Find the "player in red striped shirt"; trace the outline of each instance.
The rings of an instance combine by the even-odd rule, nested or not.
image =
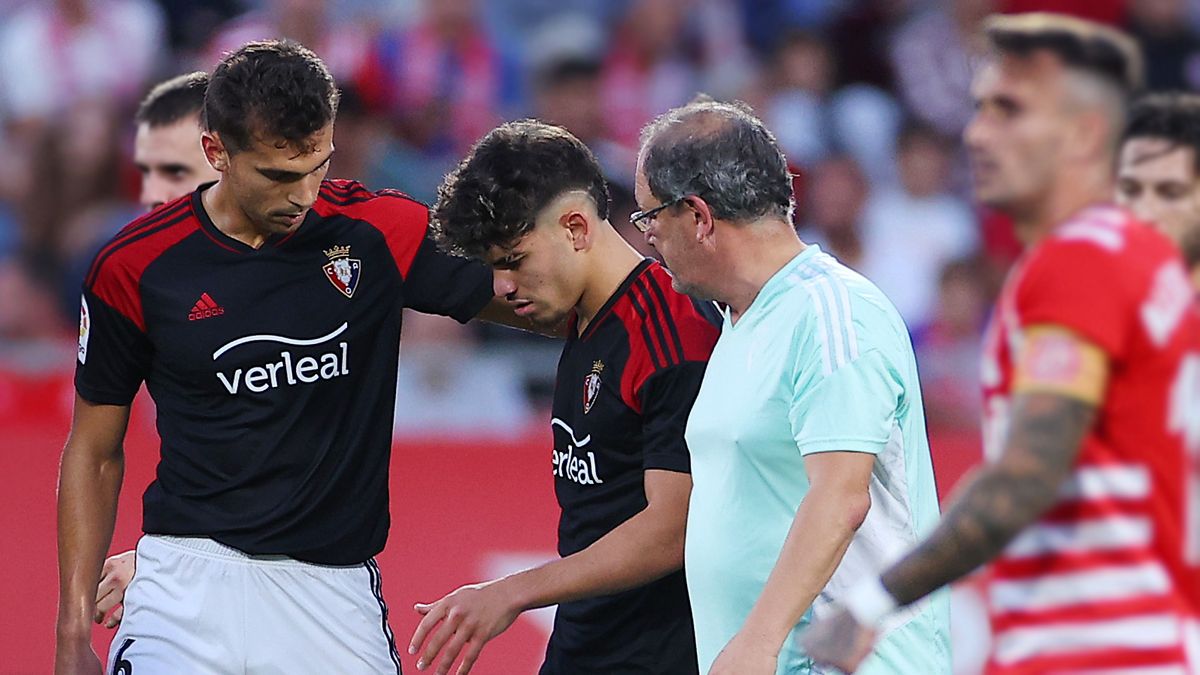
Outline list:
[[[1195,462],[1200,443],[1200,334],[1192,307],[1192,292],[1178,251],[1167,238],[1112,204],[1114,153],[1124,121],[1127,94],[1137,86],[1140,56],[1128,36],[1078,19],[1034,14],[993,18],[986,27],[994,58],[975,79],[976,115],[966,133],[978,199],[1011,215],[1026,249],[1007,281],[984,343],[985,444],[990,462],[966,488],[933,535],[879,578],[867,580],[841,600],[846,609],[814,627],[805,638],[816,661],[851,671],[869,650],[879,618],[992,561],[986,593],[994,630],[988,673],[1188,673],[1197,666],[1188,656],[1186,635],[1197,605],[1186,578],[1200,551],[1200,489]]]

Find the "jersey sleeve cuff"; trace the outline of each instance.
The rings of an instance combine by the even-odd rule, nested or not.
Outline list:
[[[89,402],[95,404],[124,406],[131,405],[136,393],[126,395],[122,393],[105,390],[97,389],[81,383],[75,382],[75,388],[80,397]]]
[[[478,297],[464,304],[453,313],[450,317],[464,325],[478,316],[494,297],[489,283],[487,294],[481,291]]]
[[[887,441],[878,441],[866,439],[820,439],[796,442],[802,456],[824,452],[834,452],[838,451],[859,452],[877,455],[883,452],[887,446]]]
[[[686,473],[690,474],[690,458],[673,455],[645,455],[643,462],[643,470],[664,470],[681,473]]]

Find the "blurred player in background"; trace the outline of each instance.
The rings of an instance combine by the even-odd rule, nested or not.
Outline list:
[[[156,85],[142,101],[135,116],[137,126],[134,151],[134,161],[142,177],[140,203],[149,210],[195,190],[201,184],[215,181],[221,176],[207,161],[201,143],[201,116],[209,74],[199,71],[172,78]]]
[[[962,492],[935,532],[901,561],[839,598],[845,609],[814,625],[803,639],[816,661],[851,672],[868,654],[886,616],[992,561],[986,590],[994,630],[989,673],[1184,673],[1197,662],[1188,656],[1187,629],[1196,606],[1188,576],[1200,553],[1200,488],[1195,460],[1200,438],[1200,333],[1192,311],[1193,295],[1177,248],[1164,236],[1112,204],[1114,156],[1125,121],[1128,96],[1140,84],[1140,55],[1131,38],[1110,28],[1053,14],[994,17],[985,26],[994,57],[974,81],[977,112],[965,134],[978,199],[1012,217],[1027,250],[1008,278],[986,337],[984,363],[986,464]]]
[[[471,668],[484,644],[507,628],[523,610],[558,604],[542,675],[631,672],[687,675],[698,672],[692,622],[682,565],[684,534],[691,483],[684,428],[718,332],[716,309],[673,291],[669,274],[660,264],[639,254],[608,222],[609,196],[598,161],[584,144],[562,128],[532,120],[504,124],[487,135],[441,186],[434,212],[435,230],[443,247],[487,262],[494,270],[496,290],[516,303],[518,313],[548,327],[568,323],[568,336],[558,367],[552,413],[554,486],[561,510],[558,532],[559,559],[488,583],[465,586],[417,611],[425,614],[412,639],[412,650],[422,653],[418,668],[431,666],[441,653],[437,673],[447,674],[461,651],[460,674]]]
[[[798,238],[792,224],[793,189],[785,158],[765,125],[741,106],[700,101],[665,113],[644,131],[635,186],[641,228],[672,271],[676,289],[726,305],[721,332],[686,429],[694,482],[688,517],[685,560],[701,672],[724,675],[765,675],[816,672],[795,638],[798,628],[829,610],[829,598],[862,577],[875,574],[935,526],[938,507],[915,359],[907,330],[895,308],[873,284]],[[871,665],[871,673],[950,673],[948,601],[944,595],[918,604],[896,620]]]
[[[285,672],[398,673],[401,665],[387,621],[378,566],[373,561],[388,536],[388,472],[402,309],[407,308],[466,320],[479,315],[525,325],[493,294],[491,273],[484,266],[440,253],[427,235],[428,209],[396,191],[370,192],[353,181],[326,180],[339,95],[321,59],[293,42],[250,43],[227,56],[211,75],[205,100],[203,148],[220,179],[133,221],[99,252],[84,282],[74,418],[61,463],[58,506],[60,586],[55,672],[99,674],[101,667],[89,641],[101,563],[111,540],[123,467],[122,443],[132,399],[143,381],[155,402],[162,447],[155,480],[144,494],[143,536],[138,545],[137,573],[126,594],[124,619],[109,651],[112,670],[123,673],[234,672],[271,667]]]
[[[1119,154],[1116,196],[1118,204],[1127,207],[1140,218],[1154,224],[1179,245],[1189,270],[1194,287],[1200,291],[1200,95],[1182,92],[1146,95],[1133,105],[1125,130]]]
[[[153,87],[140,104],[135,117],[137,126],[134,153],[134,161],[142,177],[140,202],[146,209],[153,209],[195,190],[203,183],[215,181],[221,176],[206,160],[201,142],[201,116],[209,74],[198,71],[166,80]],[[122,619],[124,592],[133,576],[135,568],[135,551],[128,551],[105,559],[97,592],[94,620],[110,628],[116,626]]]

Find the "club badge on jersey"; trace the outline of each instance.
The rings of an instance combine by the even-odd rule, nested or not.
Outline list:
[[[601,360],[597,360],[593,364],[591,371],[584,379],[584,388],[583,407],[585,415],[590,411],[594,404],[600,389],[601,383],[600,373],[604,370],[604,364]]]
[[[324,250],[325,255],[331,260],[322,267],[327,279],[348,298],[352,297],[361,276],[361,260],[356,258],[350,258],[350,246],[338,246]]]

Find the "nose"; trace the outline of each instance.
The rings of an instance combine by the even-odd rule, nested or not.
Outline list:
[[[977,111],[972,117],[963,131],[963,140],[966,147],[970,149],[979,149],[986,139],[986,131],[985,124],[981,112]]]
[[[292,205],[305,210],[311,207],[316,201],[322,180],[321,174],[314,174],[305,177],[295,183],[296,187],[288,196],[289,201]]]
[[[493,284],[494,294],[499,297],[508,297],[516,293],[517,286],[512,276],[511,272],[503,270],[495,270],[493,276]]]
[[[157,207],[170,200],[173,196],[171,192],[169,184],[164,180],[152,172],[145,175],[143,178],[139,200],[142,206],[148,209],[152,209]]]
[[[1144,221],[1155,223],[1160,221],[1162,217],[1162,203],[1154,197],[1144,194],[1127,205],[1134,212],[1135,216]]]

